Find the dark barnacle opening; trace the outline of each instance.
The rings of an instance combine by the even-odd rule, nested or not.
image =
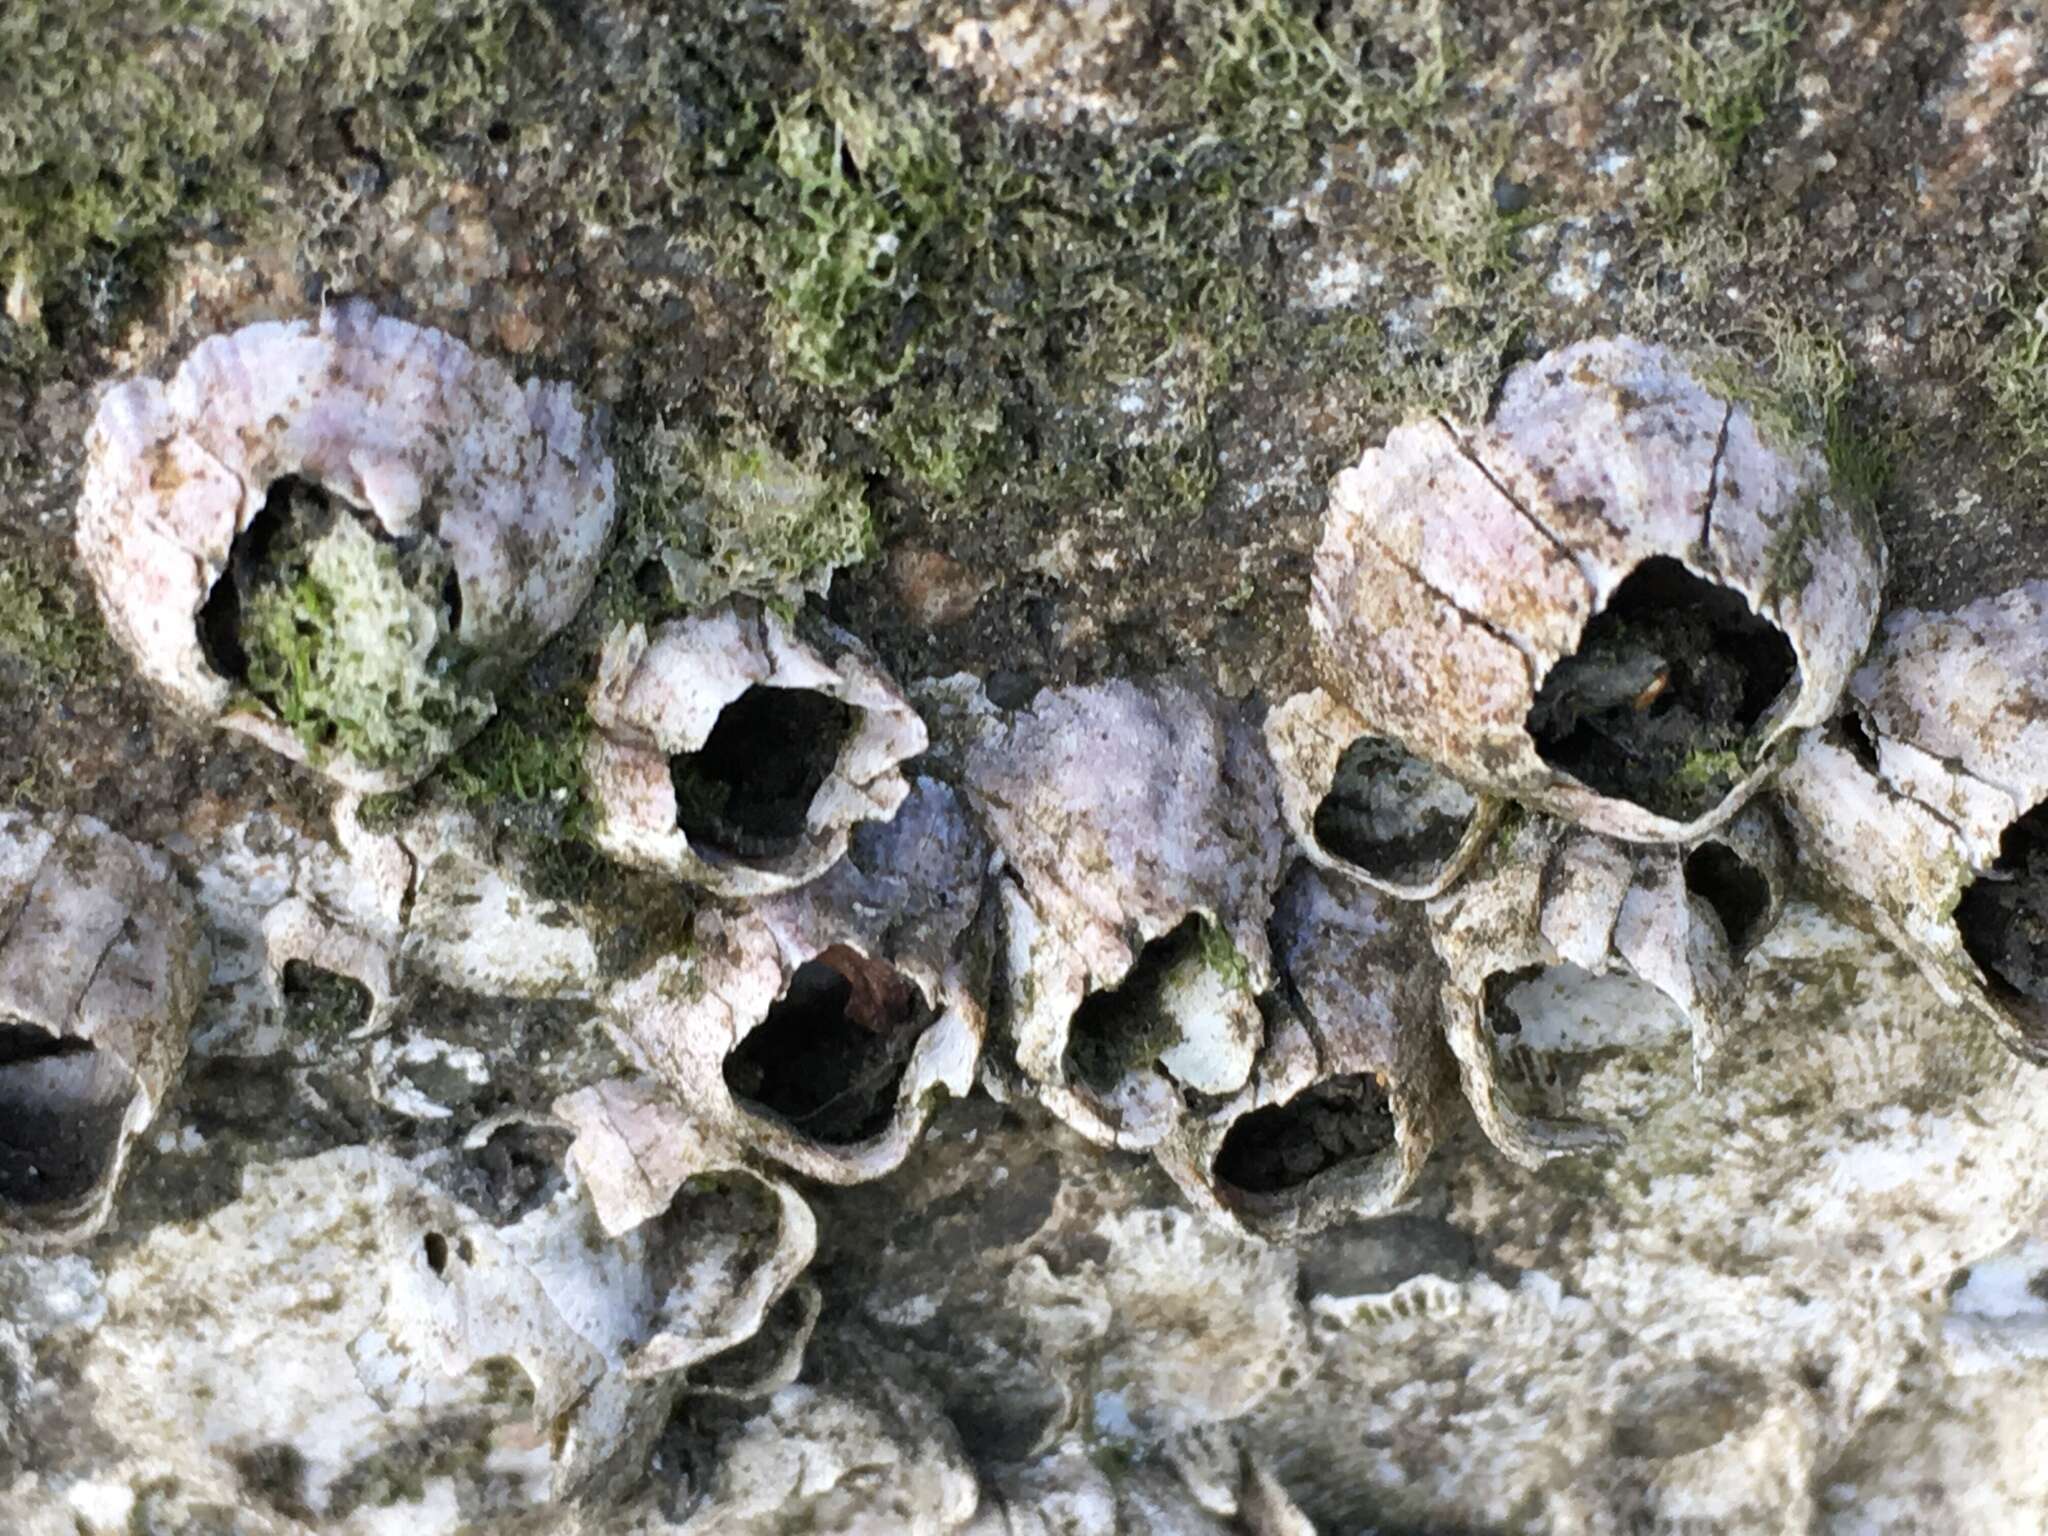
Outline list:
[[[1997,992],[2031,1005],[2048,1025],[2048,801],[2043,801],[2013,823],[2004,831],[1998,860],[1966,888],[1954,914],[1964,948]]]
[[[680,827],[699,851],[741,860],[782,857],[801,845],[813,801],[833,769],[855,723],[855,711],[845,703],[812,690],[754,686],[724,708],[700,750],[675,757],[670,764]]]
[[[1576,653],[1560,661],[1545,678],[1525,723],[1540,758],[1595,790],[1675,820],[1691,820],[1713,809],[1753,767],[1755,728],[1794,677],[1797,662],[1787,637],[1753,612],[1740,594],[1695,576],[1676,560],[1660,556],[1643,562],[1621,583],[1605,607],[1587,623]]]
[[[787,989],[763,1021],[727,1055],[723,1068],[726,1083],[737,1098],[786,1122],[810,1139],[827,1144],[857,1143],[882,1133],[893,1117],[902,1078],[916,1042],[932,1018],[932,1011],[916,987],[895,968],[835,944],[798,968]]]
[[[1436,878],[1460,847],[1478,807],[1475,798],[1453,778],[1388,739],[1365,735],[1352,742],[1340,757],[1331,788],[1314,813],[1313,832],[1323,849],[1374,877],[1398,885],[1427,885]]]
[[[1717,914],[1732,955],[1739,958],[1747,953],[1762,936],[1771,901],[1770,885],[1765,876],[1725,843],[1709,841],[1691,850],[1684,859],[1683,876],[1688,891],[1701,899]]]
[[[1226,1135],[1213,1165],[1217,1180],[1229,1191],[1255,1196],[1278,1194],[1300,1186],[1335,1167],[1372,1157],[1395,1144],[1395,1126],[1390,1103],[1378,1079],[1369,1074],[1349,1074],[1323,1079],[1286,1102],[1261,1108],[1237,1120]]]
[[[1156,1068],[1160,1057],[1181,1041],[1180,1027],[1165,1011],[1163,990],[1174,971],[1203,954],[1205,922],[1192,915],[1165,934],[1144,945],[1119,985],[1088,994],[1072,1017],[1064,1063],[1066,1074],[1099,1094],[1111,1093],[1127,1074]]]
[[[1483,997],[1483,1017],[1488,1027],[1496,1037],[1511,1037],[1522,1033],[1523,1021],[1512,1000],[1513,996],[1524,984],[1541,979],[1549,968],[1541,965],[1530,965],[1514,970],[1497,973],[1487,978]]]
[[[81,1040],[56,1036],[36,1026],[0,1018],[0,1207],[32,1215],[40,1208],[67,1206],[88,1194],[104,1177],[115,1153],[133,1082],[121,1065]]]
[[[288,1028],[330,1038],[354,1034],[368,1022],[373,1003],[369,990],[358,981],[303,961],[291,960],[284,965],[279,982]]]

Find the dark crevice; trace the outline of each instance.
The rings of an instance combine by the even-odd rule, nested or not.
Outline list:
[[[280,990],[285,1006],[286,1023],[289,1028],[324,1037],[337,1037],[354,1033],[367,1023],[373,1006],[370,991],[358,981],[299,960],[286,961],[280,977]]]
[[[1776,627],[1754,614],[1740,594],[1697,577],[1674,559],[1655,557],[1635,568],[1587,625],[1575,654],[1560,661],[1544,680],[1526,722],[1540,757],[1594,790],[1677,820],[1693,820],[1719,804],[1754,764],[1754,731],[1796,674],[1796,660],[1790,644]]]
[[[1747,953],[1761,937],[1771,900],[1770,886],[1765,876],[1724,843],[1707,842],[1692,850],[1684,860],[1683,875],[1688,891],[1704,900],[1718,917],[1732,953],[1738,958]]]
[[[1727,447],[1734,406],[1731,402],[1725,409],[1710,469],[1708,493],[1704,504],[1700,549],[1711,561],[1713,517],[1720,489],[1721,470]]]
[[[2048,802],[2041,803],[2011,824],[2002,836],[1999,859],[1967,887],[1955,911],[1955,921],[1965,949],[1998,994],[2048,1011]]]
[[[1331,788],[1314,813],[1312,830],[1321,847],[1378,879],[1405,885],[1429,884],[1459,849],[1477,810],[1477,801],[1451,778],[1390,740],[1366,735],[1352,742],[1340,757]]]
[[[104,1174],[118,1142],[130,1082],[123,1069],[82,1040],[56,1036],[33,1025],[0,1019],[0,1204],[24,1210],[74,1201],[91,1190]]]
[[[1230,1190],[1250,1195],[1276,1194],[1300,1186],[1335,1167],[1374,1156],[1395,1144],[1395,1125],[1387,1095],[1376,1078],[1366,1073],[1326,1078],[1285,1103],[1264,1107],[1240,1118],[1227,1133],[1213,1165],[1217,1180]]]
[[[424,1235],[423,1244],[424,1256],[430,1270],[437,1276],[445,1274],[449,1260],[449,1246],[446,1237],[438,1232],[430,1232]]]
[[[1145,945],[1118,986],[1089,993],[1072,1017],[1064,1063],[1067,1074],[1099,1094],[1111,1093],[1129,1072],[1156,1069],[1160,1056],[1180,1042],[1180,1030],[1164,1011],[1163,992],[1167,981],[1178,967],[1198,957],[1202,950],[1204,920],[1192,915],[1168,932]]]
[[[1497,973],[1486,978],[1483,997],[1483,1016],[1488,1027],[1496,1037],[1511,1037],[1521,1034],[1524,1023],[1510,1001],[1510,995],[1523,984],[1536,980],[1546,974],[1549,968],[1538,963],[1514,970]]]
[[[784,996],[724,1060],[724,1078],[733,1095],[822,1143],[843,1144],[868,1140],[885,1130],[895,1112],[901,1081],[915,1044],[933,1013],[915,986],[890,965],[870,959],[845,946],[835,945],[798,968]]]
[[[813,800],[833,769],[855,722],[855,711],[845,703],[811,690],[755,686],[724,708],[700,750],[673,758],[671,772],[681,829],[701,851],[741,859],[782,857],[801,845]]]
[[[1875,777],[1881,777],[1880,757],[1867,722],[1858,708],[1850,703],[1836,721],[1830,734],[1836,744],[1847,750],[1860,767]]]
[[[325,516],[331,504],[318,485],[286,476],[268,486],[263,506],[233,541],[226,566],[216,580],[199,612],[197,629],[201,648],[210,669],[231,683],[245,684],[251,665],[240,634],[244,602],[269,579],[274,579],[276,559],[284,530],[293,515],[308,511]]]

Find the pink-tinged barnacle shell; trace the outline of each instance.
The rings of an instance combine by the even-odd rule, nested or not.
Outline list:
[[[1742,985],[1717,904],[1687,882],[1684,850],[1629,845],[1534,817],[1504,836],[1470,879],[1428,905],[1432,936],[1449,975],[1443,991],[1443,1020],[1467,1098],[1488,1137],[1513,1161],[1532,1168],[1549,1158],[1615,1143],[1615,1132],[1555,1113],[1546,1093],[1550,1059],[1611,1047],[1654,1047],[1672,1029],[1689,1035],[1696,1076],[1704,1073],[1730,1028]]]
[[[989,852],[951,788],[920,779],[893,820],[857,828],[846,858],[816,882],[737,911],[704,910],[695,920],[688,952],[664,956],[611,989],[604,998],[604,1022],[625,1053],[668,1085],[701,1125],[810,1177],[841,1185],[879,1177],[899,1166],[920,1137],[939,1088],[963,1098],[974,1085],[984,1027],[985,944],[976,933]]]
[[[430,756],[386,763],[362,762],[343,749],[316,753],[270,708],[217,670],[201,632],[200,615],[276,486],[302,483],[341,503],[386,541],[430,538],[445,554],[456,584],[451,637],[465,658],[467,686],[486,688],[568,622],[587,597],[614,514],[613,471],[596,431],[564,385],[524,381],[440,331],[381,316],[359,301],[322,312],[317,322],[261,323],[203,341],[169,380],[131,379],[104,397],[92,430],[77,529],[78,546],[110,627],[146,677],[186,713],[241,731],[355,789],[399,788],[432,768]],[[479,691],[443,746],[451,747],[489,715],[489,693]]]
[[[1472,429],[1434,418],[1405,424],[1336,481],[1317,562],[1310,610],[1326,687],[1364,720],[1479,793],[1511,798],[1614,837],[1680,843],[1707,833],[1734,814],[1774,769],[1777,744],[1830,716],[1872,631],[1885,563],[1869,518],[1831,495],[1819,454],[1767,445],[1747,408],[1713,398],[1666,350],[1620,337],[1574,344],[1511,373],[1492,422]]]
[[[1378,891],[1406,900],[1425,901],[1453,885],[1485,846],[1499,817],[1500,801],[1472,793],[1451,776],[1379,734],[1360,716],[1320,688],[1290,698],[1267,714],[1265,738],[1276,768],[1283,816],[1308,858],[1324,869],[1358,880]]]
[[[1227,1102],[1186,1123],[1158,1150],[1159,1161],[1195,1206],[1263,1237],[1278,1239],[1313,1232],[1336,1221],[1384,1213],[1403,1197],[1419,1174],[1438,1135],[1443,1105],[1455,1077],[1438,1018],[1444,977],[1421,910],[1303,863],[1298,864],[1280,894],[1272,923],[1284,985],[1268,1006],[1276,1021],[1250,1083]]]
[[[588,709],[596,728],[585,759],[599,810],[598,844],[621,861],[668,874],[723,895],[749,897],[786,890],[818,877],[840,859],[855,825],[892,816],[909,788],[900,766],[926,748],[926,728],[907,700],[850,636],[820,624],[817,644],[767,608],[737,600],[705,615],[655,628],[619,628],[607,641]]]
[[[1803,857],[1867,911],[1881,931],[1909,954],[1944,998],[1985,1018],[2021,1055],[2048,1061],[2048,583],[2031,582],[1947,614],[1907,610],[1888,616],[1872,659],[1852,679],[1850,715],[1827,732],[1811,734],[1782,780],[1783,800]]]
[[[91,1237],[108,1217],[131,1145],[151,1121],[184,1062],[189,1025],[205,986],[207,960],[194,908],[163,859],[90,819],[0,812],[0,1229],[38,1246],[68,1244]]]
[[[985,721],[966,753],[966,790],[984,814],[1006,866],[996,885],[1003,921],[1004,972],[995,989],[1009,1061],[990,1060],[991,1086],[1028,1091],[1079,1132],[1100,1143],[1141,1150],[1157,1145],[1187,1112],[1187,1094],[1231,1095],[1246,1085],[1265,1030],[1256,1000],[1272,974],[1266,925],[1284,849],[1268,763],[1244,720],[1206,689],[1176,682],[1119,682],[1042,692],[1021,714]]]

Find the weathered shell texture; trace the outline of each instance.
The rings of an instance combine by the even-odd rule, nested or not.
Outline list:
[[[588,709],[597,729],[585,758],[599,812],[598,842],[613,857],[734,897],[764,896],[814,879],[840,860],[854,825],[893,815],[909,788],[900,766],[926,747],[926,728],[907,700],[851,637],[822,624],[802,635],[770,609],[737,600],[703,616],[656,628],[620,628],[608,639]],[[679,795],[679,782],[690,785],[690,804]]]
[[[588,596],[615,511],[613,469],[597,433],[564,385],[519,380],[443,332],[382,316],[359,301],[322,312],[318,322],[260,323],[202,342],[167,383],[135,378],[108,392],[92,429],[76,539],[109,625],[147,677],[187,713],[248,733],[293,760],[307,761],[309,750],[282,722],[212,669],[198,630],[197,617],[274,483],[300,478],[366,514],[392,539],[428,533],[445,549],[459,583],[458,641],[486,680],[520,660],[569,620]],[[372,790],[395,788],[432,766],[373,767],[340,754],[316,765],[345,785]]]
[[[1683,841],[1718,826],[1770,775],[1774,745],[1830,715],[1869,638],[1877,613],[1885,561],[1868,517],[1831,495],[1818,453],[1772,447],[1745,406],[1716,400],[1664,349],[1623,338],[1576,343],[1510,373],[1494,420],[1480,428],[1431,419],[1405,424],[1336,481],[1315,569],[1310,616],[1327,687],[1369,723],[1478,791],[1507,796],[1606,834],[1641,841]],[[1744,730],[1739,773],[1718,800],[1681,819],[1593,787],[1542,757],[1529,724],[1542,687],[1633,573],[1669,581],[1674,567],[1736,595],[1790,645],[1791,680]],[[1640,711],[1662,710],[1665,686],[1700,658],[1678,654],[1648,666],[1629,693]]]
[[[891,821],[857,828],[847,857],[816,882],[741,910],[700,912],[688,953],[665,956],[611,990],[604,1000],[606,1026],[628,1055],[670,1086],[700,1121],[730,1139],[814,1178],[841,1185],[878,1177],[899,1166],[916,1142],[942,1088],[960,1098],[974,1085],[984,1027],[985,941],[974,942],[988,857],[988,845],[952,788],[921,778]]]
[[[1221,1107],[1183,1125],[1159,1150],[1159,1161],[1195,1206],[1261,1236],[1280,1238],[1313,1232],[1342,1219],[1384,1213],[1406,1194],[1428,1158],[1454,1072],[1437,1019],[1444,971],[1432,950],[1423,911],[1304,863],[1298,863],[1279,896],[1273,923],[1280,971],[1288,984],[1268,1009],[1275,1021],[1250,1083]]]
[[[1283,818],[1306,855],[1318,865],[1402,899],[1421,901],[1442,893],[1469,868],[1491,835],[1501,804],[1492,796],[1473,794],[1449,775],[1375,734],[1365,719],[1320,688],[1290,698],[1269,712],[1265,725],[1266,744],[1275,764]]]
[[[1179,682],[1118,682],[1042,692],[1024,712],[987,724],[966,755],[966,788],[989,826],[1007,868],[999,881],[1005,971],[996,1001],[1020,1084],[1005,1085],[1006,1062],[987,1075],[993,1089],[1023,1086],[1075,1129],[1101,1143],[1135,1149],[1154,1147],[1186,1115],[1186,1090],[1226,1096],[1246,1085],[1265,1030],[1255,1000],[1271,979],[1266,923],[1284,852],[1269,766],[1247,724],[1206,689]],[[1086,1039],[1075,1027],[1085,1002],[1114,1009]],[[1092,1073],[1075,1070],[1077,1048],[1104,1058]],[[1144,995],[1109,999],[1129,977]],[[1140,968],[1141,951],[1158,963]]]
[[[194,910],[164,860],[87,817],[40,817],[0,811],[0,1228],[31,1244],[56,1245],[84,1240],[105,1223],[132,1143],[148,1125],[183,1064],[191,1020],[206,983],[206,952]]]
[[[1432,936],[1448,973],[1443,993],[1443,1020],[1467,1098],[1487,1135],[1511,1160],[1531,1168],[1552,1157],[1612,1144],[1616,1134],[1557,1112],[1545,1058],[1613,1047],[1655,1046],[1672,1032],[1689,1033],[1697,1075],[1721,1048],[1740,1000],[1742,979],[1714,904],[1689,888],[1680,850],[1627,845],[1536,817],[1515,828],[1467,882],[1428,905]]]
[[[1800,848],[1834,886],[1854,898],[1915,961],[1946,1000],[1968,1006],[1991,1022],[2014,1048],[2033,1059],[2048,1060],[2047,932],[2038,913],[2048,906],[2048,872],[2038,851],[2048,780],[2048,583],[2032,582],[1947,614],[1906,610],[1888,616],[1877,651],[1850,683],[1854,722],[1808,739],[1785,775],[1781,793]],[[1990,904],[2016,903],[2007,916]]]

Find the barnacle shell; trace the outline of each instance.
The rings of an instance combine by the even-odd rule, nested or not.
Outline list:
[[[1292,834],[1313,862],[1391,895],[1418,902],[1440,894],[1460,877],[1484,847],[1498,818],[1501,804],[1492,797],[1473,794],[1453,778],[1376,734],[1364,718],[1319,688],[1290,698],[1269,713],[1265,726],[1266,741],[1276,769],[1282,813]]]
[[[1297,865],[1280,895],[1273,922],[1281,970],[1300,1006],[1275,1001],[1278,1019],[1249,1084],[1221,1106],[1183,1124],[1158,1151],[1160,1163],[1196,1207],[1273,1239],[1311,1232],[1347,1217],[1380,1214],[1404,1196],[1420,1172],[1439,1131],[1442,1107],[1454,1077],[1437,1018],[1444,971],[1432,950],[1422,910],[1333,877],[1305,862]]]
[[[1773,746],[1831,714],[1875,623],[1885,560],[1867,519],[1830,495],[1819,455],[1768,446],[1747,408],[1715,399],[1665,350],[1621,337],[1574,344],[1512,372],[1491,423],[1471,429],[1433,418],[1406,424],[1337,479],[1317,560],[1310,611],[1326,686],[1369,723],[1478,791],[1513,798],[1610,835],[1644,841],[1686,841],[1729,818],[1771,772]],[[1596,788],[1540,755],[1530,720],[1547,679],[1576,652],[1630,576],[1685,586],[1693,577],[1733,594],[1783,639],[1765,641],[1792,671],[1775,699],[1758,698],[1743,727],[1729,789],[1690,815],[1674,816]],[[1615,701],[1647,717],[1679,696],[1665,686],[1716,659],[1679,652],[1649,669]],[[1744,689],[1763,687],[1745,671]]]
[[[987,726],[966,752],[967,787],[990,827],[1007,867],[998,884],[1007,970],[1000,998],[1019,1082],[1066,1122],[1097,1142],[1138,1150],[1156,1146],[1185,1114],[1184,1093],[1231,1094],[1245,1086],[1265,1030],[1255,1000],[1271,979],[1266,923],[1284,849],[1268,764],[1246,723],[1207,690],[1171,680],[1145,686],[1117,681],[1041,693],[1027,711]],[[1109,1087],[1092,1086],[1072,1066],[1078,1009],[1127,981],[1147,945],[1163,940],[1160,974],[1144,982],[1166,1048],[1152,1052],[1159,1070],[1141,1062],[1124,1067]],[[1005,1090],[1006,1064],[995,1067],[991,1085]]]
[[[960,1098],[973,1086],[984,1026],[981,969],[968,936],[980,910],[988,846],[948,786],[920,779],[893,820],[857,828],[847,857],[816,882],[736,912],[706,909],[697,916],[688,952],[664,956],[607,992],[605,1023],[626,1053],[671,1087],[707,1126],[809,1176],[837,1184],[876,1178],[899,1165],[920,1136],[939,1087]],[[856,1107],[870,1098],[894,1105],[871,1129]],[[749,1072],[763,1075],[750,1093],[736,1087]]]
[[[1835,887],[1858,901],[1884,934],[1908,953],[1947,1002],[1970,1007],[2024,1055],[2048,1061],[2048,998],[2019,990],[2006,974],[1990,974],[1966,936],[1977,896],[2004,884],[2042,886],[2039,872],[2028,881],[2005,860],[2044,819],[2048,782],[2048,583],[2031,582],[1947,614],[1906,610],[1887,616],[1880,645],[1849,686],[1857,725],[1810,735],[1783,777],[1782,798],[1801,851]]]
[[[1533,1168],[1548,1158],[1614,1143],[1612,1131],[1517,1104],[1508,1085],[1509,1069],[1541,1078],[1544,1053],[1656,1042],[1668,1020],[1690,1033],[1696,1074],[1704,1071],[1730,1027],[1742,983],[1718,915],[1706,898],[1688,889],[1680,850],[1630,846],[1535,817],[1514,828],[1471,878],[1428,906],[1434,942],[1447,970],[1442,1017],[1467,1098],[1488,1137],[1513,1161]],[[1502,1046],[1493,1023],[1515,987],[1549,989],[1539,1038]],[[1639,994],[1608,996],[1602,978],[1629,978],[1659,992],[1672,1011],[1647,1006]]]
[[[267,708],[256,704],[209,665],[196,622],[241,535],[263,510],[270,486],[289,477],[303,479],[369,516],[392,539],[428,533],[444,548],[460,588],[455,638],[486,681],[521,660],[570,619],[588,595],[615,509],[612,468],[594,428],[564,386],[517,379],[444,333],[380,315],[359,301],[322,312],[318,322],[262,323],[202,342],[165,385],[147,378],[127,381],[104,397],[92,433],[76,538],[109,625],[147,677],[187,713],[250,734],[294,761],[312,761],[307,745]],[[367,789],[397,788],[427,772],[432,760],[369,765],[342,752],[314,765],[345,785]]]
[[[0,1227],[34,1244],[67,1244],[92,1236],[107,1219],[132,1142],[149,1124],[185,1060],[188,1027],[205,985],[206,961],[196,914],[165,861],[92,819],[0,812]]]
[[[600,813],[597,841],[612,856],[731,896],[756,896],[784,890],[819,876],[843,855],[853,826],[892,815],[908,790],[899,766],[926,746],[926,729],[906,699],[849,637],[821,625],[822,645],[814,645],[770,609],[737,600],[709,614],[655,629],[619,628],[607,641],[588,710],[597,728],[585,758]],[[786,807],[761,811],[767,830],[741,825],[720,806],[705,817],[721,824],[709,834],[686,832],[679,817],[694,819],[692,807],[678,804],[677,760],[710,761],[733,805],[757,796],[765,807],[774,798],[771,776],[806,770],[805,753],[816,754],[813,783],[784,784]],[[757,690],[758,715],[728,747],[717,737],[722,715]],[[830,717],[842,721],[834,751]]]

